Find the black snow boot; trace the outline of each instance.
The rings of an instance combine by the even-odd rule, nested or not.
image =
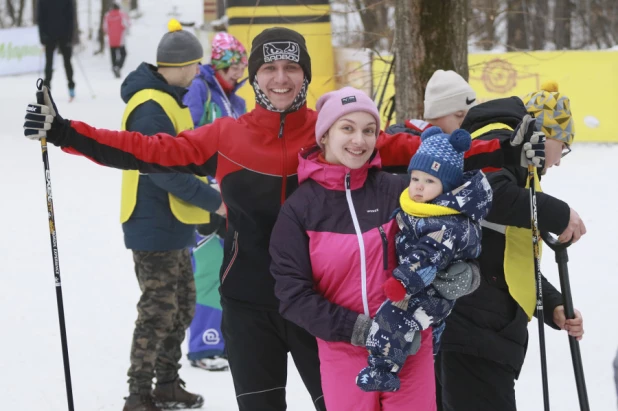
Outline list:
[[[178,377],[176,380],[165,383],[158,383],[153,391],[153,397],[156,405],[162,409],[166,410],[187,409],[192,409],[201,408],[204,403],[203,397],[199,395],[187,392],[184,388],[185,382]]]
[[[157,407],[154,403],[152,396],[148,394],[131,394],[125,398],[126,400],[123,411],[162,411],[161,408]]]

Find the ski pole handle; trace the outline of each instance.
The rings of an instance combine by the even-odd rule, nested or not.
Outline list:
[[[558,239],[548,232],[543,232],[542,231],[541,236],[543,240],[553,251],[557,252],[563,250],[565,250],[572,244],[571,241],[564,243],[559,242]]]

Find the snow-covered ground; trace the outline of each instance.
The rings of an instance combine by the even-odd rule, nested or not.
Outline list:
[[[82,158],[67,155],[51,147],[50,159],[74,396],[76,410],[95,411],[120,410],[127,392],[126,373],[129,363],[129,349],[139,290],[134,276],[131,255],[124,247],[119,219],[120,172],[98,166]],[[2,94],[0,141],[0,157],[2,233],[0,237],[0,331],[0,386],[3,394],[1,410],[67,410],[63,369],[45,202],[45,189],[39,144],[22,138],[22,120],[26,103],[34,99],[35,74],[0,78]],[[568,201],[587,223],[588,235],[570,250],[570,273],[575,304],[584,314],[586,334],[581,344],[591,409],[604,411],[617,409],[611,363],[618,347],[618,328],[616,322],[618,281],[612,256],[618,224],[610,213],[618,197],[614,192],[611,178],[618,172],[618,146],[576,145],[561,167],[553,170],[544,182],[544,190]],[[62,65],[56,72],[53,83],[55,100],[63,117],[82,120],[99,127],[118,128],[124,106],[119,96],[120,81],[112,76],[108,54],[94,57],[88,47],[75,60],[77,99],[69,105]],[[176,5],[183,21],[190,21],[200,10],[195,1],[174,1],[164,6],[154,0],[142,0],[144,16],[134,24],[127,44],[129,54],[125,72],[144,60],[153,61],[158,40],[163,33],[172,5]],[[566,334],[546,329],[552,410],[579,410]],[[189,388],[205,395],[207,411],[237,410],[230,373],[210,373],[192,368],[184,358],[181,373]],[[527,361],[517,386],[519,409],[529,411],[542,410],[542,397],[536,322],[530,325],[530,340]],[[296,411],[308,411],[314,409],[299,377],[291,364],[288,388],[288,409]],[[543,269],[547,276],[558,285],[556,266],[551,250],[545,250]],[[89,93],[84,73],[88,78],[96,98]]]

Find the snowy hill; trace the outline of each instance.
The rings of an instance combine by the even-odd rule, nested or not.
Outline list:
[[[119,217],[120,172],[98,166],[82,158],[67,155],[51,147],[50,159],[74,396],[77,411],[120,411],[127,391],[126,374],[129,364],[129,349],[139,293],[130,252],[124,248]],[[44,194],[45,189],[39,144],[22,138],[22,120],[26,103],[33,99],[37,74],[0,78],[0,89],[4,95],[1,114],[3,126],[0,132],[0,165],[3,193],[0,210],[3,221],[0,239],[0,300],[2,340],[0,344],[0,385],[5,393],[1,410],[67,410]],[[592,410],[616,410],[616,402],[611,363],[618,347],[618,330],[616,322],[618,278],[612,256],[618,224],[611,213],[618,198],[608,181],[618,173],[618,146],[576,145],[561,167],[553,170],[544,183],[544,190],[567,200],[586,222],[589,234],[570,251],[570,271],[575,305],[584,314],[586,334],[581,346]],[[113,78],[108,55],[92,56],[92,48],[86,48],[75,60],[77,99],[69,104],[62,67],[54,73],[55,97],[61,116],[82,120],[99,127],[118,128],[124,106],[119,96],[120,80]],[[157,44],[173,6],[183,14],[178,18],[188,22],[201,13],[200,2],[186,0],[161,3],[154,0],[141,0],[143,16],[135,23],[127,42],[128,54],[126,73],[144,60],[153,61]],[[546,329],[552,409],[563,411],[579,410],[566,334]],[[189,389],[205,395],[207,411],[237,410],[230,373],[211,373],[191,368],[184,357],[181,374]],[[536,324],[532,321],[527,361],[517,386],[519,409],[527,411],[542,410],[542,397]],[[288,408],[294,411],[312,411],[311,402],[290,360]],[[546,249],[542,269],[554,284],[558,284],[556,267],[551,250]],[[84,74],[88,79],[97,98],[92,98]]]

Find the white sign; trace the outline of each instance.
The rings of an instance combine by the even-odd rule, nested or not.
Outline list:
[[[38,29],[37,25],[32,27],[26,27],[3,29],[0,30],[0,76],[4,76],[18,74],[35,72],[43,70],[45,62],[44,49],[39,40]]]

